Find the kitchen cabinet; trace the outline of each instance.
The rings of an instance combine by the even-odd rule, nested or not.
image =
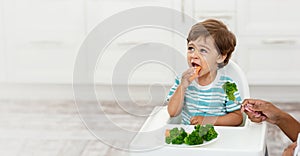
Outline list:
[[[220,0],[195,0],[194,2],[195,4],[194,9],[195,11],[194,16],[197,20],[202,21],[206,19],[211,18],[217,19],[222,21],[229,27],[227,28],[234,32],[236,31],[236,0],[228,0],[224,1]]]
[[[157,0],[151,1],[125,0],[74,0],[54,1],[46,0],[42,1],[34,0],[1,0],[3,11],[1,10],[3,23],[1,25],[5,31],[3,30],[4,42],[1,42],[0,48],[5,48],[0,54],[5,61],[1,61],[1,68],[5,68],[6,82],[17,83],[42,83],[67,84],[72,83],[73,72],[73,68],[78,50],[85,36],[99,23],[105,19],[117,13],[127,9],[143,6],[156,6],[172,8],[189,14],[193,10],[185,8],[191,7],[192,3],[183,1],[163,1]],[[174,36],[174,33],[158,28],[145,27],[138,29],[133,29],[116,38],[107,48],[105,55],[101,58],[99,58],[97,67],[95,71],[95,78],[96,82],[108,84],[111,81],[112,73],[118,61],[126,52],[139,45],[143,44],[151,48],[155,51],[164,51],[167,45],[168,46],[185,52],[185,39],[180,36]],[[134,84],[165,83],[169,84],[173,83],[174,73],[169,70],[177,65],[174,56],[166,55],[161,54],[161,57],[167,58],[168,62],[172,62],[168,66],[155,62],[150,62],[140,65],[131,72],[129,81]],[[164,43],[159,49],[153,49],[152,43]],[[167,19],[171,24],[174,19]],[[181,44],[174,44],[179,39]],[[3,75],[1,72],[1,79],[5,77]],[[184,19],[176,19],[180,20],[184,21]],[[90,56],[87,56],[88,61]],[[91,70],[87,67],[82,67]]]
[[[238,59],[237,61],[245,72],[249,81],[249,85],[299,85],[300,83],[299,63],[298,59],[300,55],[299,51],[300,47],[300,24],[299,20],[300,16],[298,6],[300,6],[300,2],[295,0],[282,1],[272,0],[266,0],[262,1],[256,0],[245,0],[241,1],[237,1],[237,16],[238,48]]]
[[[26,83],[71,83],[73,74],[73,66],[79,46],[85,35],[84,26],[84,0],[70,0],[56,1],[46,0],[42,1],[36,0],[3,0],[3,15],[5,43],[5,53],[7,77],[7,82]]]
[[[275,36],[300,35],[300,20],[299,22],[300,17],[299,10],[300,2],[296,0],[288,0],[284,1],[274,0],[243,0],[237,1],[237,5],[238,11],[237,9],[238,20],[237,22],[239,26],[238,28],[239,35],[259,36],[266,35]]]
[[[240,44],[242,44],[238,50],[239,56],[238,60],[241,66],[245,72],[247,77],[250,84],[257,85],[300,85],[300,73],[299,75],[300,67],[299,57],[300,41],[300,37],[284,37],[284,40],[289,40],[297,42],[295,43],[292,42],[282,43],[276,40],[272,40],[268,37],[240,37]]]

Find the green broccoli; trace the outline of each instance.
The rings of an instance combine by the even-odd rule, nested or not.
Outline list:
[[[215,130],[213,126],[213,125],[212,125],[209,124],[205,126],[205,128],[206,134],[202,135],[202,138],[207,141],[209,141],[215,138],[217,138],[218,134]]]
[[[166,136],[165,141],[167,144],[173,143],[171,144],[180,144],[184,143],[184,139],[187,135],[187,134],[183,128],[178,129],[177,127],[170,130],[170,135],[168,136]]]
[[[187,134],[183,128],[174,128],[170,130],[167,130],[165,141],[168,144],[180,144],[184,143],[188,145],[197,145],[201,144],[205,141],[209,141],[217,137],[218,135],[218,134],[215,130],[213,125],[209,124],[205,125],[196,125],[195,124],[194,129],[191,134]]]
[[[203,143],[203,139],[202,138],[196,130],[193,131],[193,132],[186,137],[184,139],[185,144],[192,145],[196,145],[201,144]]]
[[[235,83],[231,83],[227,81],[228,82],[224,83],[222,87],[229,99],[230,100],[235,101],[236,97],[235,99],[234,93],[239,90],[237,88],[237,87]]]
[[[209,126],[203,125],[205,126],[200,125],[196,125],[195,127],[195,131],[197,131],[201,137],[205,135],[208,131],[209,130]]]
[[[200,131],[198,130],[202,127],[199,123],[198,125],[195,125],[194,128],[195,130]]]
[[[195,127],[195,131],[197,131],[202,138],[206,141],[209,141],[217,137],[218,135],[218,134],[214,129],[213,125],[209,124],[203,126],[199,125],[196,125]]]

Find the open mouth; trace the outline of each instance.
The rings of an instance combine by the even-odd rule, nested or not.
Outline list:
[[[194,62],[191,62],[192,67],[196,67],[200,66],[200,65]]]
[[[198,64],[192,61],[191,64],[192,65],[194,69],[194,73],[189,79],[189,81],[192,81],[197,78],[199,74],[202,67]]]

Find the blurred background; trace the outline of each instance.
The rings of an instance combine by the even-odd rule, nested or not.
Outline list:
[[[98,154],[99,150],[105,149],[103,155],[110,155],[114,151],[105,147],[98,148],[95,141],[83,141],[67,133],[77,128],[82,136],[87,135],[79,120],[72,120],[76,115],[72,85],[73,79],[74,64],[80,47],[85,38],[99,23],[115,14],[128,9],[143,6],[157,6],[171,8],[188,15],[199,21],[209,18],[215,18],[223,21],[237,37],[237,46],[232,59],[243,69],[249,82],[251,97],[272,101],[280,107],[290,112],[299,119],[300,93],[300,2],[296,0],[153,0],[13,0],[0,0],[0,123],[0,155],[9,155],[89,155]],[[115,38],[107,48],[103,56],[99,59],[95,69],[88,69],[88,65],[81,68],[94,72],[95,80],[95,88],[98,93],[98,98],[103,101],[114,102],[115,98],[111,89],[113,72],[116,64],[129,49],[145,43],[153,42],[162,43],[174,48],[185,56],[186,50],[186,39],[171,32],[161,29],[146,27],[142,29],[133,29]],[[175,72],[161,64],[151,62],[138,65],[127,78],[127,83],[115,83],[117,88],[129,92],[131,100],[138,101],[148,101],[162,103],[165,95],[173,83],[176,74],[186,68],[186,63],[176,56],[162,56],[168,59],[169,65]],[[273,141],[269,141],[271,148],[281,151],[283,147],[281,142],[290,143],[278,130],[271,128]],[[167,19],[166,22],[175,23],[174,20],[184,23],[186,20],[183,15],[181,19]],[[88,97],[79,100],[89,101]],[[150,50],[163,51],[159,48]],[[85,56],[88,63],[90,56]],[[61,140],[61,136],[65,136],[65,140]],[[32,151],[33,147],[39,147]],[[273,145],[274,141],[279,143]],[[84,139],[89,140],[90,136]]]
[[[299,2],[295,0],[282,1],[278,0],[244,0],[240,1],[234,0],[221,1],[217,0],[208,1],[204,0],[168,0],[162,1],[158,0],[150,1],[144,0],[140,1],[134,0],[65,0],[61,1],[17,0],[1,0],[0,5],[0,92],[1,98],[51,98],[73,99],[70,86],[73,80],[74,63],[80,46],[88,34],[102,21],[119,12],[132,8],[143,6],[158,6],[171,8],[177,10],[194,18],[198,21],[209,18],[214,18],[224,21],[237,37],[237,46],[233,58],[242,68],[246,74],[250,85],[252,97],[261,98],[278,101],[299,101],[300,77],[299,44],[300,26]],[[99,86],[105,86],[111,83],[112,72],[116,64],[126,50],[143,43],[152,42],[163,43],[175,48],[185,56],[186,48],[186,43],[185,39],[165,30],[152,28],[145,28],[141,29],[135,29],[117,37],[107,48],[105,55],[99,59],[95,72],[95,83]],[[140,66],[128,78],[131,84],[140,87],[154,82],[169,86],[173,83],[174,73],[162,65],[148,63]],[[175,69],[181,69],[186,64],[174,56],[168,56],[172,63],[170,66]],[[104,96],[108,99],[112,98],[109,93]],[[178,21],[185,22],[183,15]],[[166,19],[166,21],[173,22],[174,19]],[[136,96],[142,98],[147,96]]]

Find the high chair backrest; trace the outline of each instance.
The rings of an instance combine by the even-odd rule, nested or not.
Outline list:
[[[228,64],[224,67],[225,74],[232,78],[237,84],[238,89],[241,97],[242,99],[243,100],[250,97],[250,94],[248,82],[245,74],[242,70],[235,62],[230,60]],[[248,121],[247,117],[245,113],[243,113],[243,124],[242,122],[241,126],[244,126]]]

